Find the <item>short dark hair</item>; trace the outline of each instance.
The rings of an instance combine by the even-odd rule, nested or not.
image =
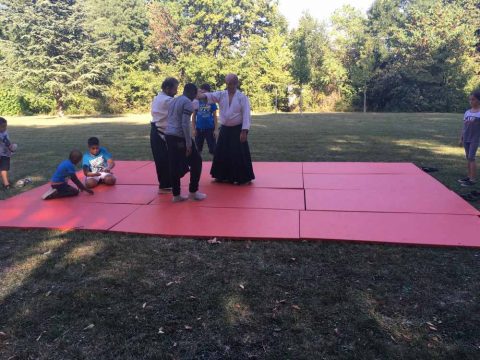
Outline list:
[[[71,151],[69,155],[69,159],[72,161],[81,159],[82,157],[82,153],[78,150],[75,149]]]
[[[186,95],[189,95],[196,96],[198,91],[198,89],[196,85],[192,83],[187,83],[184,88],[184,92],[182,92]]]
[[[163,82],[161,86],[162,90],[165,90],[170,89],[174,87],[179,85],[179,81],[175,78],[171,77],[167,77]]]
[[[92,137],[88,139],[87,144],[88,142],[88,147],[90,147],[96,145],[98,146],[100,143],[99,139],[96,137]]]
[[[480,100],[480,89],[478,90],[476,90],[471,93],[471,96],[475,97],[479,102]]]
[[[0,125],[2,125],[7,124],[7,120],[5,118],[1,117],[0,118]]]
[[[211,92],[211,86],[209,84],[205,83],[206,84],[202,84],[200,87],[200,89],[204,90],[208,92]]]

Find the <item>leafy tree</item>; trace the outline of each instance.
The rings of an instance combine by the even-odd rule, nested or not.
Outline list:
[[[77,1],[73,0],[56,1],[50,0],[29,1],[23,0],[11,0],[7,2],[0,1],[1,14],[0,22],[5,31],[6,43],[12,53],[7,65],[13,70],[12,75],[15,82],[19,87],[42,93],[46,93],[55,99],[57,112],[62,116],[65,108],[65,100],[74,92],[79,92],[92,97],[99,97],[103,94],[111,72],[110,54],[106,53],[99,44],[94,42],[84,25],[85,16]]]

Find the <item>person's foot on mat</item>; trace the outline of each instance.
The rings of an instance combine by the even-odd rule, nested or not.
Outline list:
[[[3,190],[6,191],[11,189],[11,186],[9,185],[3,185]]]
[[[207,197],[207,195],[198,191],[197,192],[191,193],[189,193],[189,197],[191,200],[200,201],[205,200]]]
[[[51,196],[57,192],[57,190],[53,188],[50,188],[48,191],[43,194],[41,198],[44,200],[48,200]]]
[[[162,195],[163,194],[171,194],[172,192],[172,188],[161,188],[158,190],[158,194]]]
[[[477,183],[476,182],[469,179],[470,180],[461,183],[460,185],[463,187],[468,187],[473,186]]]
[[[469,177],[464,177],[466,178],[462,178],[457,180],[459,183],[463,183],[471,180],[470,179]]]
[[[188,200],[188,197],[181,195],[176,195],[178,196],[173,196],[172,201],[173,203],[177,203],[182,202]]]

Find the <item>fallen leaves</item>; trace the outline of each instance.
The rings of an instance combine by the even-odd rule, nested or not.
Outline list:
[[[214,238],[213,238],[209,240],[207,240],[207,243],[210,244],[221,244],[221,241],[218,241],[216,237]]]
[[[93,324],[94,323],[90,324],[83,329],[83,331],[90,330],[94,328],[96,326]]]

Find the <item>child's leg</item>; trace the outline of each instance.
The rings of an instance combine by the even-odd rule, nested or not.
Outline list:
[[[159,188],[162,189],[171,188],[171,180],[169,163],[168,150],[167,145],[165,140],[161,138],[157,131],[155,126],[152,126],[150,137],[151,148],[156,168],[157,176],[159,184]]]
[[[475,181],[476,179],[476,161],[470,161],[469,164],[469,177],[471,181]]]
[[[10,184],[9,185],[8,175],[8,171],[4,170],[1,171],[1,175],[2,181],[4,186],[9,186]]]
[[[77,196],[79,194],[79,190],[65,183],[66,184],[52,185],[52,188],[56,190],[56,191],[51,194],[47,197],[46,196],[45,200],[48,200],[60,198]]]
[[[203,149],[203,146],[205,138],[203,130],[197,128],[196,133],[195,141],[198,151],[201,153]]]
[[[476,143],[468,143],[468,150],[467,154],[468,164],[468,175],[471,181],[475,181],[476,177],[476,155],[479,145]],[[466,150],[467,152],[467,148],[466,146]]]
[[[170,170],[172,189],[173,196],[179,196],[181,191],[180,186],[180,168],[184,159],[186,155],[186,147],[183,139],[178,138],[174,136],[167,136],[167,140],[169,160]]]
[[[187,158],[190,168],[190,179],[189,192],[194,193],[198,191],[199,185],[199,181],[201,176],[202,168],[202,159],[198,151],[194,145],[192,140],[192,151],[191,155]]]
[[[104,177],[102,181],[103,181],[104,184],[109,185],[115,185],[116,181],[116,177],[112,174],[109,174]]]
[[[210,154],[213,155],[215,150],[216,142],[214,134],[214,129],[209,129],[207,130],[206,131],[206,139]]]
[[[8,186],[10,185],[8,177],[8,172],[10,169],[10,158],[8,157],[3,156],[1,157],[0,158],[0,170],[2,181],[4,186]]]
[[[88,177],[85,182],[85,186],[89,189],[95,188],[98,184],[99,182],[100,181],[93,177]]]

